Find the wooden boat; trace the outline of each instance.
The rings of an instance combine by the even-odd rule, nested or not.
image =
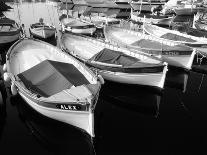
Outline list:
[[[106,25],[118,25],[120,24],[120,20],[115,18],[110,17],[96,16],[81,16],[81,20],[93,23],[97,28],[103,28],[105,24]]]
[[[143,23],[144,22],[153,24],[158,25],[169,26],[174,17],[172,16],[170,17],[165,15],[159,14],[161,15],[156,15],[149,13],[145,13],[145,14],[137,12],[135,12],[131,11],[131,20],[136,21],[134,22],[139,22]]]
[[[177,16],[178,15],[182,15],[180,16],[185,15],[193,15],[197,13],[198,9],[197,8],[185,7],[175,7],[174,10]]]
[[[130,4],[133,9],[134,10],[146,12],[151,12],[152,8],[157,8],[164,5],[165,3],[166,2],[156,1],[140,0],[138,1],[131,1],[131,2]]]
[[[112,1],[110,0],[94,0],[96,1],[92,0],[73,0],[73,3],[77,5],[85,5],[94,7],[98,7],[103,8],[101,7],[110,8],[114,8],[119,6],[117,5]]]
[[[164,41],[168,41],[170,40],[177,44],[183,44],[187,45],[191,47],[201,47],[199,48],[206,47],[207,45],[207,39],[202,37],[197,37],[185,34],[178,31],[168,29],[156,26],[157,25],[147,24],[149,23],[144,23],[143,26],[144,31],[153,36],[154,37],[158,38]]]
[[[47,24],[43,23],[34,23],[36,24],[31,24],[29,29],[30,33],[30,35],[34,36],[35,37],[46,39],[52,37],[54,37],[56,34],[56,28],[52,25]]]
[[[83,21],[79,19],[71,17],[70,15],[70,17],[66,15],[62,15],[60,18],[60,22],[61,26],[63,32],[66,31],[79,34],[88,34],[92,35],[96,30],[96,29],[95,25],[89,22]]]
[[[115,0],[113,1],[117,4],[127,4],[131,3],[132,0]]]
[[[151,86],[157,88],[162,89],[164,85],[167,68],[166,64],[161,62],[161,61],[151,57],[142,54],[131,52],[127,49],[120,48],[92,38],[85,37],[74,35],[66,33],[61,36],[61,41],[60,45],[62,49],[85,63],[87,65],[95,72],[97,72],[102,75],[104,79],[115,82],[119,83],[140,85]]]
[[[17,24],[14,20],[4,17],[6,18],[0,18],[0,44],[5,44],[13,42],[17,40],[21,37],[21,28],[19,24]]]
[[[195,24],[195,26],[198,30],[202,30],[207,31],[207,21],[205,20],[196,20],[194,26]]]
[[[125,47],[132,50],[137,53],[138,52],[143,52],[160,58],[164,61],[165,61],[170,65],[186,69],[191,69],[191,68],[195,54],[195,50],[189,47],[182,45],[178,45],[174,43],[171,41],[164,41],[160,39],[151,36],[147,34],[141,33],[143,32],[138,32],[131,30],[124,29],[117,27],[116,27],[109,26],[105,27],[104,32],[105,37],[110,43],[115,44],[119,46]]]
[[[4,75],[8,75],[11,81],[11,91],[15,94],[18,92],[23,99],[34,109],[38,112],[48,117],[77,127],[88,133],[89,135],[94,136],[94,116],[93,112],[97,102],[101,85],[99,79],[91,70],[71,56],[63,52],[58,48],[45,42],[38,40],[25,38],[15,43],[8,51],[6,63],[7,71]]]
[[[71,0],[59,0],[63,3],[66,3],[73,4],[73,1]]]

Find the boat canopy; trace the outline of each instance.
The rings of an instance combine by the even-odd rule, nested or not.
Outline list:
[[[60,62],[49,60],[45,60],[37,65],[17,75],[28,89],[33,92],[40,95],[40,96],[47,97],[51,96],[57,93],[75,86],[85,85],[89,84],[89,82],[79,70],[72,64]]]

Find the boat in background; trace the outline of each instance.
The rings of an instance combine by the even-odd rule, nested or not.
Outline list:
[[[59,0],[63,3],[73,4],[73,0]]]
[[[16,41],[21,37],[22,33],[21,34],[22,29],[20,25],[13,20],[5,17],[1,18],[0,19],[0,45],[11,43]]]
[[[176,44],[183,44],[187,45],[191,47],[202,48],[206,48],[207,44],[207,38],[201,37],[197,37],[190,35],[185,34],[178,31],[168,29],[164,28],[154,25],[146,23],[144,23],[143,26],[144,31],[152,36],[160,39],[164,41],[172,41]]]
[[[88,34],[92,35],[96,30],[96,26],[92,23],[84,21],[80,20],[82,19],[75,18],[71,16],[64,14],[59,18],[62,32],[70,32],[80,34]]]
[[[132,52],[127,49],[121,48],[104,42],[100,40],[96,40],[92,38],[84,36],[79,36],[67,33],[66,33],[61,36],[60,41],[61,39],[60,45],[63,50],[68,53],[72,55],[83,62],[90,67],[93,71],[98,73],[103,76],[104,79],[115,82],[119,83],[139,85],[149,86],[158,88],[162,89],[164,85],[167,68],[167,64],[162,62],[157,59],[143,54],[137,53]]]
[[[187,70],[191,69],[193,61],[195,55],[195,51],[191,48],[184,45],[180,45],[176,44],[171,41],[163,41],[162,39],[156,38],[142,32],[125,29],[119,27],[107,26],[106,26],[104,30],[104,34],[106,39],[111,43],[120,46],[127,48],[135,52],[135,53],[140,52],[140,51],[150,55],[156,56],[157,57],[162,59],[160,60],[166,61],[169,65],[174,66],[181,68],[187,69]]]
[[[173,16],[169,16],[160,14],[144,13],[137,12],[131,11],[131,20],[132,20],[136,22],[144,23],[144,22],[153,24],[157,25],[166,26],[170,26],[171,23],[174,17]]]
[[[32,36],[45,39],[50,38],[56,36],[56,29],[53,25],[49,24],[46,24],[44,23],[42,18],[40,18],[39,21],[39,23],[31,24],[29,29],[30,35],[31,36]]]
[[[194,5],[185,5],[183,6],[178,6],[174,8],[175,13],[177,14],[175,15],[192,15],[196,14],[199,8],[198,8]]]
[[[165,0],[164,1],[160,0],[149,0],[151,1],[145,0],[139,0],[137,1],[131,1],[131,2],[130,4],[133,9],[133,10],[147,12],[152,12],[150,11],[154,8],[160,8],[160,12],[162,8],[162,7],[165,3]]]
[[[80,18],[81,20],[93,23],[97,28],[103,28],[105,24],[106,25],[118,25],[120,24],[120,20],[115,18],[103,16],[81,16]]]
[[[101,87],[100,76],[95,75],[89,68],[71,56],[63,52],[58,48],[48,43],[39,40],[24,38],[24,39],[17,41],[9,50],[7,54],[6,65],[7,70],[4,74],[6,80],[11,80],[11,91],[13,95],[19,93],[22,98],[35,110],[45,116],[71,125],[76,127],[87,133],[94,138],[94,110],[98,99],[99,93]]]

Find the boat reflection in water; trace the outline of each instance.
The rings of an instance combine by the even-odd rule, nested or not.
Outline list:
[[[11,104],[15,105],[19,114],[19,116],[22,122],[27,128],[29,133],[34,136],[34,137],[41,146],[48,151],[53,154],[85,154],[87,151],[87,154],[91,155],[95,154],[95,150],[94,149],[92,140],[88,135],[84,134],[77,129],[72,126],[69,125],[49,118],[42,115],[35,111],[30,107],[28,105],[19,95],[15,96],[10,99]]]
[[[0,94],[1,92],[0,96],[1,94],[0,98],[1,96],[0,101],[0,141],[1,139],[1,138],[5,124],[6,124],[6,118],[7,114],[6,107],[6,99],[7,97],[6,90],[5,86],[3,82],[3,78],[2,80],[0,76]],[[1,72],[0,75],[1,77]]]
[[[167,74],[165,83],[165,87],[175,88],[176,89],[181,90],[184,94],[186,91],[187,83],[188,79],[189,73],[190,72],[182,70],[178,70],[175,68],[170,68]]]
[[[123,84],[119,84],[107,81],[104,85],[101,93],[100,96],[104,101],[109,102],[113,105],[117,106],[124,109],[136,112],[141,114],[153,116],[157,116],[159,113],[159,107],[161,100],[162,94],[162,90],[159,90],[154,88],[142,86],[138,86]]]

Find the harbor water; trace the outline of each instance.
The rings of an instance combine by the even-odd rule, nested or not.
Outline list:
[[[51,155],[55,154],[60,155],[107,155],[112,154],[139,155],[148,154],[152,155],[157,154],[161,155],[196,154],[207,154],[206,145],[207,147],[207,100],[206,96],[207,88],[207,75],[191,71],[187,72],[173,68],[168,71],[165,87],[162,92],[149,88],[111,83],[106,81],[101,92],[95,111],[95,138],[93,139],[79,130],[69,125],[48,118],[35,111],[19,96],[12,96],[9,89],[4,90],[3,96],[5,100],[4,104],[0,104],[0,155],[18,154],[25,155]],[[29,37],[29,25],[38,22],[39,18],[43,18],[46,23],[52,23],[57,28],[58,34],[57,38],[52,38],[49,42],[58,47],[58,37],[60,32],[59,17],[62,12],[59,6],[60,2],[45,0],[39,1],[25,0],[17,3],[12,1],[6,3],[14,9],[4,13],[7,17],[15,20],[19,23],[24,25],[27,37]],[[1,47],[1,61],[5,61],[5,54],[9,47]],[[198,63],[195,58],[195,64],[200,64]]]

